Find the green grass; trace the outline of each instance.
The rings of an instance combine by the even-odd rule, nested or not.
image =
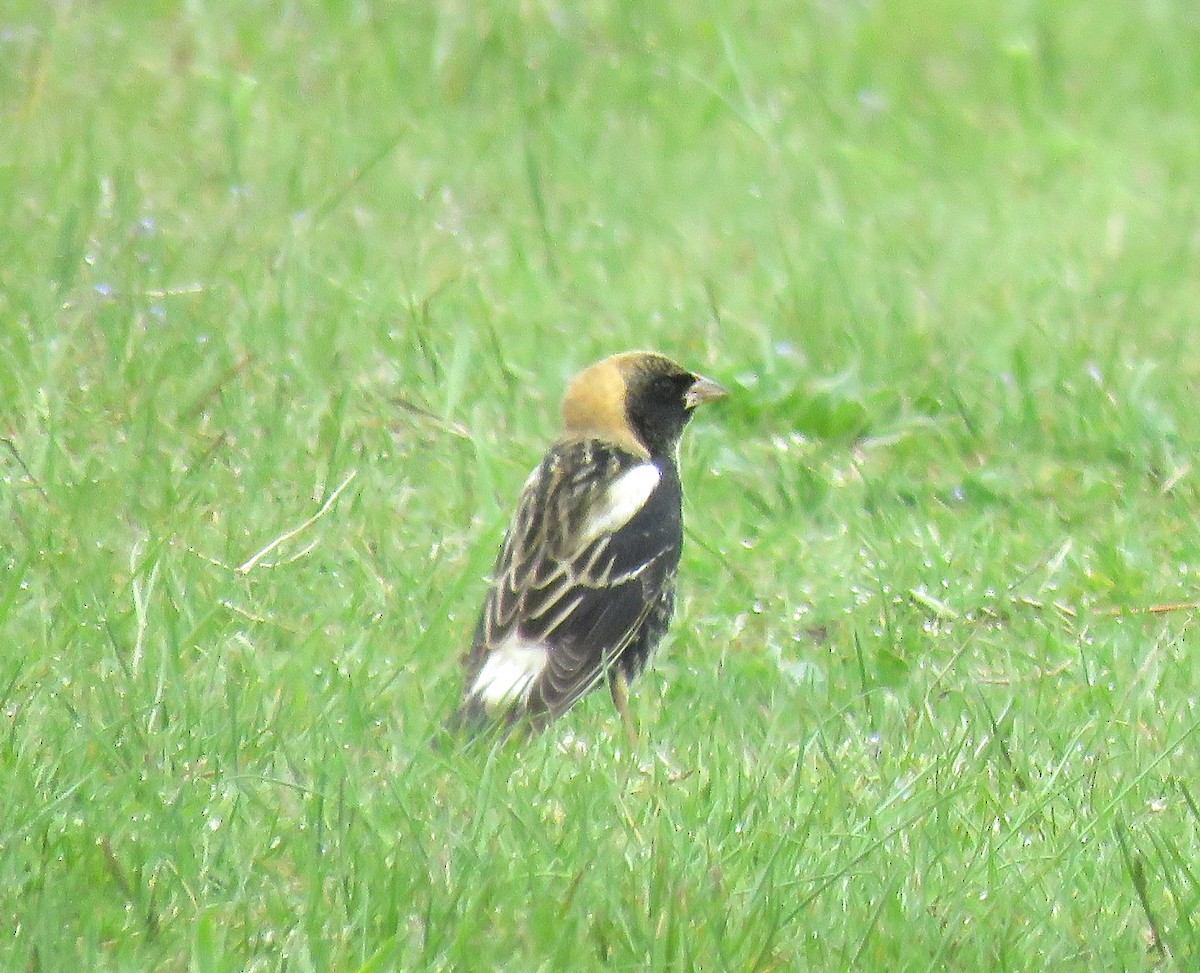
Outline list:
[[[0,969],[19,971],[725,970],[1194,970],[1200,961],[1200,644],[1195,625],[1200,544],[1197,411],[1200,17],[1188,2],[997,4],[968,0],[820,3],[52,4],[17,1],[0,13],[0,768]],[[736,395],[694,424],[684,448],[688,536],[674,633],[635,696],[644,739],[631,754],[606,696],[598,693],[522,751],[436,752],[427,743],[460,692],[458,666],[508,508],[554,429],[565,379],[600,356],[640,345],[658,348],[730,385]],[[324,508],[322,516],[242,572],[237,567]]]

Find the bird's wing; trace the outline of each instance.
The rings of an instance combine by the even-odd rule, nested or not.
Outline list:
[[[491,656],[515,645],[541,647],[545,661],[527,670],[527,683],[510,702],[524,701],[528,711],[560,715],[602,679],[665,596],[679,556],[678,495],[669,496],[677,481],[662,484],[662,470],[648,461],[599,441],[588,440],[553,448],[527,484],[497,563],[475,641],[473,681]]]

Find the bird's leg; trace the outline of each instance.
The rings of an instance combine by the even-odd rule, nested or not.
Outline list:
[[[638,731],[629,708],[629,681],[624,671],[618,665],[610,671],[609,680],[610,690],[614,704],[620,716],[632,749],[636,749],[638,742]]]

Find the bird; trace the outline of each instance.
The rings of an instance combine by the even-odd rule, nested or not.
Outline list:
[[[488,729],[505,736],[519,725],[530,735],[540,732],[606,679],[615,705],[632,744],[638,737],[628,706],[629,684],[643,671],[667,630],[674,610],[676,576],[682,547],[682,491],[678,465],[679,441],[696,408],[729,395],[723,386],[655,352],[635,351],[610,356],[586,368],[569,383],[562,401],[562,431],[525,483],[496,560],[471,645],[463,660],[465,684],[462,702],[450,725],[475,737]]]

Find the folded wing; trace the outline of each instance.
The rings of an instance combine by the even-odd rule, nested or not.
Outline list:
[[[670,610],[680,546],[679,489],[675,472],[602,441],[586,440],[561,445],[551,450],[527,484],[498,560],[467,663],[468,709],[548,720],[560,715],[597,684],[628,650],[646,639],[648,627],[663,628]]]

